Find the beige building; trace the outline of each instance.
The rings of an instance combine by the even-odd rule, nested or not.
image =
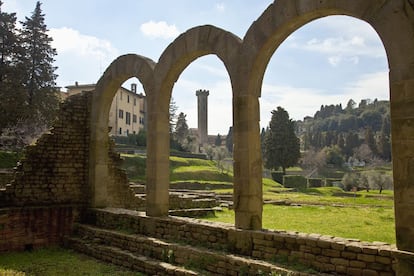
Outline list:
[[[117,136],[126,136],[129,134],[138,134],[140,130],[146,129],[145,122],[146,122],[145,115],[145,97],[142,93],[138,94],[137,91],[137,84],[132,83],[130,91],[124,87],[120,87],[116,93],[112,102],[109,114],[109,120],[108,124],[110,129],[110,135]],[[67,96],[69,96],[80,93],[83,91],[90,91],[95,89],[95,84],[78,84],[76,81],[75,85],[67,86]]]

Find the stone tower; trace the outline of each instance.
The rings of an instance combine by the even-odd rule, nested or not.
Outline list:
[[[203,144],[207,143],[208,139],[208,108],[208,102],[207,98],[209,94],[209,90],[201,90],[201,89],[196,91],[196,95],[198,99],[198,124],[199,144]]]

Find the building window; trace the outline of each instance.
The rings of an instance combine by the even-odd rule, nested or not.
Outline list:
[[[123,95],[122,91],[120,94],[120,101],[122,101]]]
[[[130,98],[128,94],[127,97],[127,103],[130,103]]]
[[[144,125],[144,118],[142,117],[139,118],[139,123],[142,125]]]
[[[126,124],[129,125],[131,124],[131,113],[130,112],[126,112]]]
[[[137,123],[137,115],[133,114],[133,123]]]
[[[119,118],[121,118],[121,120],[124,116],[122,115],[124,115],[124,111],[121,109],[119,109]]]
[[[122,128],[119,128],[119,135],[122,135]]]
[[[126,132],[127,135],[129,135],[129,129],[127,129]]]
[[[136,133],[136,131],[133,131],[134,136]]]
[[[134,98],[134,106],[136,106],[136,98]]]

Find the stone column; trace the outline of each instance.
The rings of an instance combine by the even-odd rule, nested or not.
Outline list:
[[[153,97],[147,96],[148,110],[147,150],[147,164],[146,203],[146,215],[156,217],[168,216],[169,208],[169,183],[170,179],[169,168],[169,155],[170,151],[169,136],[169,116],[168,107],[169,101],[154,102]]]
[[[235,98],[233,103],[235,111],[234,114],[234,159],[234,194],[235,226],[242,229],[257,230],[262,230],[262,211],[263,207],[262,192],[262,172],[261,151],[260,138],[259,115],[259,103],[257,97],[250,95]]]
[[[414,252],[414,213],[411,211],[414,210],[414,117],[413,113],[414,109],[414,79],[410,80],[401,80],[394,82],[391,79],[391,114],[393,167],[394,189],[395,219],[396,242],[399,250]],[[397,275],[411,275],[414,270],[414,256],[410,258],[398,258],[397,267]]]
[[[199,143],[202,145],[208,142],[208,99],[209,91],[207,90],[201,90],[201,89],[196,91],[196,95],[198,99],[198,125]]]

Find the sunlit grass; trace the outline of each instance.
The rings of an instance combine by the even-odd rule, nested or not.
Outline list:
[[[16,252],[0,254],[0,275],[13,276],[33,275],[52,276],[60,275],[71,276],[85,275],[94,276],[109,276],[113,275],[120,276],[137,276],[142,275],[141,273],[129,271],[120,267],[100,262],[95,259],[73,252],[73,251],[60,248],[51,248],[47,249],[36,250],[32,252]]]
[[[395,244],[394,212],[392,208],[371,208],[319,206],[278,206],[266,204],[263,211],[263,228],[268,229],[294,231],[306,233],[314,233],[339,237],[358,239],[369,242],[378,241]],[[234,211],[230,210],[226,210],[222,212],[216,212],[216,217],[208,220],[234,224]]]

